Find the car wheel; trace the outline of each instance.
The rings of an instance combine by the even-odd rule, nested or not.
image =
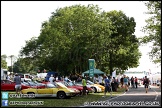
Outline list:
[[[98,90],[94,87],[92,87],[92,88],[95,94],[97,91]]]
[[[89,93],[89,89],[87,92],[87,96]]]
[[[59,92],[58,91],[57,96],[59,99],[63,99],[66,98],[66,94],[63,92]]]

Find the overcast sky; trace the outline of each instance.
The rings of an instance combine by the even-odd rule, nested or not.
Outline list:
[[[143,2],[135,1],[37,1],[2,1],[1,4],[1,55],[6,54],[7,56],[12,55],[18,56],[21,47],[25,45],[25,40],[29,40],[34,36],[39,36],[42,22],[48,20],[51,15],[51,12],[54,12],[57,8],[74,5],[77,4],[85,5],[92,4],[97,5],[105,11],[118,10],[122,10],[126,15],[130,17],[134,17],[136,22],[136,28],[135,35],[138,37],[145,35],[143,32],[141,32],[142,27],[146,25],[145,21],[149,16],[143,13],[147,11],[147,7],[145,6]],[[136,69],[143,71],[143,70],[148,71],[151,69],[151,71],[161,71],[161,66],[157,68],[158,65],[155,65],[151,62],[147,53],[151,50],[150,45],[145,45],[147,46],[142,46],[141,45],[140,50],[142,53],[142,57],[140,60],[140,66]],[[7,61],[9,66],[11,65],[11,61],[8,57]]]

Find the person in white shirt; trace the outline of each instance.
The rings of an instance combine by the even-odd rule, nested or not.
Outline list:
[[[120,77],[120,75],[116,78],[118,78],[118,84],[120,84],[121,75]]]
[[[94,83],[97,83],[98,81],[98,80],[97,76],[94,76]]]
[[[103,77],[100,75],[98,78],[99,84],[102,85],[103,83]]]
[[[54,82],[54,78],[52,74],[51,77],[50,76],[49,80],[52,85]]]
[[[68,81],[68,77],[66,76],[64,80],[67,82]]]
[[[6,78],[8,80],[10,80],[10,76],[8,74]]]
[[[56,81],[58,81],[58,75],[56,78]]]

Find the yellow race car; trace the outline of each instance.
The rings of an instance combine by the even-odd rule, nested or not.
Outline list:
[[[56,97],[60,99],[68,98],[76,96],[76,94],[80,93],[80,91],[74,88],[68,88],[64,85],[61,83],[54,84],[48,83],[47,83],[45,88],[38,89],[34,88],[30,88],[21,90],[21,93],[24,94],[31,94],[35,96],[36,97]]]

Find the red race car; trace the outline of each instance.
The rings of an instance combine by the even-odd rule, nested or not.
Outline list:
[[[1,80],[1,90],[3,90],[10,91],[15,90],[15,82],[14,82],[10,80]],[[30,86],[30,85],[25,83],[21,83],[22,87],[21,85],[21,89],[34,88],[39,88],[36,86]],[[44,87],[45,87],[45,86],[44,85]]]

